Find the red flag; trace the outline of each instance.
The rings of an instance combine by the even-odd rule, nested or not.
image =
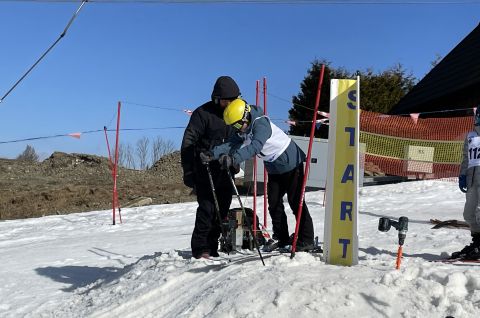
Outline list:
[[[419,113],[411,113],[410,115],[413,120],[416,125],[419,117]]]
[[[69,133],[68,136],[70,136],[74,138],[80,139],[81,135],[81,133],[79,132],[75,133]]]

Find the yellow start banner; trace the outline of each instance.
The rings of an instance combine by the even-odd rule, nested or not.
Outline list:
[[[355,80],[335,79],[331,80],[330,111],[328,147],[328,162],[326,190],[326,209],[324,235],[324,251],[326,262],[331,264],[351,266],[358,263],[358,205],[359,163],[359,109],[360,105],[359,98],[360,93],[359,86],[360,79]]]

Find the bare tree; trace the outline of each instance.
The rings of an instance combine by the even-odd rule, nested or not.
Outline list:
[[[19,155],[18,155],[16,159],[19,160],[33,162],[38,162],[39,157],[32,146],[28,145],[27,145],[24,151]]]
[[[118,151],[118,164],[119,166],[128,167],[126,166],[127,162],[127,152],[126,154],[127,149],[127,145],[123,144],[125,143],[120,143]],[[112,161],[114,161],[114,151],[112,151],[113,156]]]
[[[174,143],[170,140],[164,140],[161,136],[157,136],[153,142],[152,145],[152,165],[156,163],[161,157],[167,154],[172,153],[175,149]]]
[[[126,147],[125,154],[126,152],[126,167],[131,169],[135,169],[136,167],[136,166],[133,147],[129,144]]]
[[[148,151],[149,140],[146,136],[143,137],[137,141],[136,146],[136,153],[139,160],[139,169],[144,170],[148,168],[148,164],[147,160],[149,149]]]
[[[136,169],[136,167],[143,170],[154,164],[163,156],[175,151],[175,144],[170,140],[164,140],[159,136],[155,138],[151,145],[151,154],[149,151],[150,139],[144,136],[136,142],[135,149],[130,143],[122,143],[119,145],[118,162],[119,165],[130,169]],[[112,161],[114,161],[115,149],[113,146],[111,150]],[[152,162],[148,162],[149,154],[150,154]]]

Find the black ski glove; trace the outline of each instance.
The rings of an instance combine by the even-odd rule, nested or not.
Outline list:
[[[202,162],[202,164],[207,164],[211,161],[213,160],[213,153],[209,151],[205,151],[200,153],[200,158]]]
[[[233,158],[229,155],[225,154],[220,156],[219,161],[221,168],[222,169],[226,170],[230,168],[233,164]]]
[[[195,177],[193,172],[186,172],[185,174],[184,172],[183,179],[184,185],[188,187],[193,189],[195,184]]]
[[[235,175],[239,173],[240,171],[240,165],[238,164],[233,164],[233,166],[231,168],[232,173]]]
[[[460,175],[459,178],[459,187],[462,192],[465,193],[467,192],[467,180],[466,175]]]

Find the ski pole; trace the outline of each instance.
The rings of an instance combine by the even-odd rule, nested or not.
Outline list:
[[[264,260],[259,248],[257,240],[252,228],[252,225],[246,214],[245,209],[242,202],[237,188],[234,181],[234,176],[228,168],[227,173],[229,174],[229,178],[233,188],[234,188],[235,192],[241,208],[242,210],[243,217],[245,220],[249,229],[250,233],[252,233],[252,234],[254,245],[257,250],[263,265],[264,267],[265,265]],[[257,218],[257,217],[256,213],[253,213],[253,217],[255,223]]]
[[[213,194],[215,208],[216,214],[221,231],[224,240],[225,238],[226,240],[226,234],[223,227],[221,222],[222,222],[219,205],[218,200],[216,194],[215,186],[213,180],[211,171],[209,166],[209,162],[205,160],[202,160],[202,163],[205,165],[209,179],[210,184],[212,191],[212,196]],[[229,254],[229,253],[230,252],[226,253]]]

